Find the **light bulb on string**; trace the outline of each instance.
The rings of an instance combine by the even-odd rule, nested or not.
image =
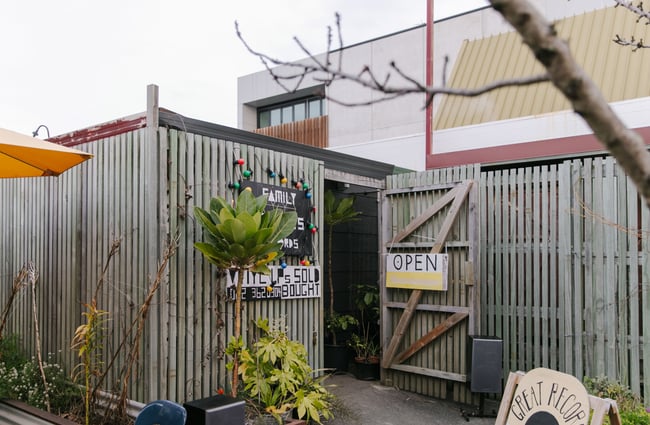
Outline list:
[[[276,286],[277,281],[272,281],[270,284],[266,285],[266,291],[270,293],[273,292],[274,288],[275,284]]]
[[[305,197],[308,199],[312,198],[312,193],[310,189],[305,189]]]
[[[282,184],[286,184],[288,181],[288,180],[281,172],[279,175],[280,179],[280,183]]]
[[[232,190],[237,190],[241,188],[241,182],[237,181],[235,182],[231,182],[228,184],[228,188]]]
[[[276,176],[276,174],[271,168],[267,168],[266,170],[268,177],[273,178],[277,177]]]
[[[248,169],[247,169],[242,172],[242,174],[243,176],[248,179],[252,176],[253,172],[252,170]]]
[[[241,166],[245,164],[245,160],[243,158],[239,158],[234,161],[234,164],[237,165]]]

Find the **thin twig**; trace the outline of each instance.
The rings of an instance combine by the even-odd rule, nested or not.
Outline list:
[[[51,412],[48,383],[44,369],[40,341],[40,335],[36,299],[36,283],[38,279],[38,273],[35,269],[33,263],[29,262],[27,265],[28,283],[30,285],[32,294],[32,302],[34,323],[36,348],[37,359],[44,387],[44,396],[47,412]]]
[[[10,312],[16,297],[18,293],[25,285],[25,281],[27,277],[27,269],[24,265],[13,280],[12,288],[11,292],[2,313],[2,318],[0,322],[0,341],[2,338],[4,329],[6,325],[8,318]]]
[[[168,262],[175,254],[178,244],[179,236],[175,237],[164,251],[162,260],[158,268],[155,279],[151,284],[147,295],[139,310],[136,333],[133,338],[133,343],[127,357],[124,375],[122,379],[122,386],[118,406],[118,416],[122,417],[126,415],[127,399],[128,390],[130,383],[134,365],[138,361],[141,341],[150,307],[154,296],[157,292],[164,277]]]
[[[459,89],[447,87],[440,87],[426,86],[399,68],[394,61],[390,63],[391,71],[380,77],[368,66],[362,67],[358,73],[346,72],[342,70],[343,50],[340,22],[338,14],[336,24],[339,36],[338,63],[335,67],[330,61],[331,47],[331,28],[328,33],[328,47],[324,62],[311,52],[298,38],[294,36],[294,41],[308,58],[298,62],[290,62],[281,60],[260,52],[252,48],[243,37],[236,21],[235,25],[236,34],[249,53],[259,58],[269,74],[280,87],[287,92],[293,93],[300,89],[302,84],[308,76],[314,81],[328,87],[335,81],[350,81],[383,95],[366,101],[347,101],[329,96],[326,92],[322,95],[335,104],[351,107],[372,105],[392,100],[408,94],[425,94],[426,100],[424,107],[428,106],[436,95],[442,94],[469,97],[474,97],[504,87],[533,85],[551,80],[547,73],[533,76],[496,81],[492,83],[473,89]],[[392,75],[399,76],[402,84],[392,82]]]

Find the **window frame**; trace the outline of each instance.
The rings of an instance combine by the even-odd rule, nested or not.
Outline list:
[[[257,109],[257,128],[263,128],[292,122],[301,121],[308,119],[320,117],[325,115],[326,107],[325,98],[321,96],[309,96],[293,100],[261,107]],[[319,110],[318,114],[312,116],[311,103],[318,100]],[[303,105],[302,117],[304,118],[296,120],[296,107],[298,105]],[[262,126],[262,114],[268,114],[268,125],[263,127]],[[291,118],[287,119],[285,116],[285,109],[291,107]],[[275,115],[277,121],[277,113],[279,113],[279,122],[276,123],[273,118]]]

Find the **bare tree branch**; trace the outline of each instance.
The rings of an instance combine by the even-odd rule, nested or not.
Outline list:
[[[299,90],[307,77],[327,87],[336,81],[351,81],[384,96],[366,101],[348,101],[330,97],[325,93],[320,93],[334,103],[345,106],[366,106],[392,100],[408,94],[425,94],[427,100],[424,108],[432,101],[435,95],[443,94],[473,97],[504,87],[536,84],[541,82],[550,81],[548,74],[496,81],[475,89],[459,89],[447,87],[428,87],[399,68],[396,63],[390,62],[391,71],[380,77],[369,67],[365,66],[356,74],[343,71],[342,67],[343,57],[343,43],[341,35],[340,18],[337,13],[336,20],[336,25],[338,36],[338,60],[336,66],[331,62],[332,46],[332,28],[328,27],[328,40],[325,60],[321,60],[308,49],[304,45],[298,38],[294,37],[295,42],[306,56],[305,60],[298,62],[291,62],[272,57],[254,49],[248,44],[242,35],[237,21],[235,25],[237,36],[249,52],[259,58],[268,73],[279,86],[288,93],[293,93]],[[398,76],[403,85],[391,84],[392,75]]]
[[[517,30],[538,60],[548,71],[553,83],[571,103],[575,112],[583,118],[593,131],[595,135],[605,146],[617,160],[620,165],[632,179],[646,203],[650,207],[650,155],[643,140],[639,134],[626,128],[620,118],[615,114],[598,88],[575,61],[566,42],[558,37],[552,25],[533,7],[524,0],[490,0],[491,5]]]
[[[630,1],[616,0],[612,0],[616,3],[615,7],[621,6],[629,10],[638,16],[637,22],[642,22],[640,21],[645,20],[645,25],[650,24],[650,12],[644,11],[642,2],[639,2],[637,6],[634,6],[632,2]]]
[[[631,1],[613,0],[616,4],[615,7],[622,6],[638,16],[637,23],[645,21],[645,25],[650,24],[650,13],[644,11],[642,2],[641,1],[635,6]],[[633,35],[631,36],[629,40],[617,34],[613,40],[616,44],[623,46],[631,46],[633,52],[644,48],[650,48],[650,45],[646,45],[642,39],[637,41]]]
[[[645,48],[650,48],[650,45],[646,45],[642,39],[637,41],[634,36],[631,36],[629,40],[623,38],[616,34],[613,40],[616,44],[623,46],[632,46],[632,52]]]
[[[534,84],[545,81],[551,81],[571,103],[575,112],[581,116],[591,128],[596,136],[617,160],[633,181],[646,204],[650,206],[650,155],[643,140],[639,134],[627,128],[613,111],[599,89],[575,61],[566,42],[558,37],[553,26],[533,7],[525,0],[490,0],[492,7],[503,15],[520,35],[546,70],[546,74],[519,79],[498,81],[476,89],[455,89],[444,87],[428,87],[405,73],[394,63],[390,63],[390,71],[381,79],[367,65],[356,74],[345,73],[342,68],[342,54],[343,48],[339,16],[337,20],[339,61],[337,67],[331,63],[332,41],[331,31],[329,27],[328,48],[324,62],[303,46],[298,39],[293,38],[308,58],[299,62],[282,61],[252,49],[242,36],[236,23],[237,35],[249,52],[259,58],[276,83],[289,92],[296,92],[307,77],[326,86],[336,81],[350,81],[384,95],[368,101],[344,101],[327,97],[332,102],[347,106],[368,105],[393,99],[408,94],[418,93],[426,95],[426,105],[438,94],[465,96],[476,96],[502,87]],[[618,5],[626,7],[650,24],[650,15],[644,11],[641,3],[637,6],[621,0],[614,0]],[[645,48],[642,41],[636,42],[633,38],[628,42],[617,36],[619,44],[633,45],[635,49]],[[392,83],[391,78],[394,74],[401,85]]]

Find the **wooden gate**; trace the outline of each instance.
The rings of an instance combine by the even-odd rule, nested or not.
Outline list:
[[[475,335],[479,329],[479,297],[475,274],[479,271],[478,254],[477,183],[469,175],[457,176],[455,183],[442,183],[448,176],[439,176],[425,173],[416,175],[396,176],[388,182],[382,201],[382,346],[382,380],[385,384],[439,398],[451,398],[460,402],[473,402],[467,383],[467,335]],[[400,253],[446,253],[448,258],[447,290],[398,289],[386,287],[386,260],[389,255]]]

